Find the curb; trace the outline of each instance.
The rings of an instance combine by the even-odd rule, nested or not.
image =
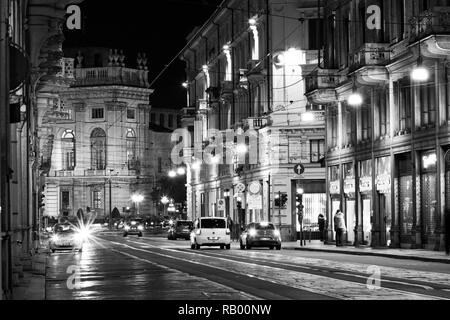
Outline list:
[[[425,262],[434,262],[439,263],[450,264],[450,259],[446,259],[426,257],[414,256],[409,256],[394,254],[383,253],[373,252],[348,251],[339,251],[331,249],[326,249],[304,248],[300,248],[297,247],[293,248],[283,248],[286,250],[306,251],[313,252],[321,252],[338,254],[342,254],[362,256],[375,256],[389,258],[393,259],[408,260],[413,260]]]

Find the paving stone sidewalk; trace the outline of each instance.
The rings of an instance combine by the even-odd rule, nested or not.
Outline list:
[[[283,243],[283,249],[289,250],[308,251],[317,252],[347,254],[354,255],[377,256],[398,259],[405,259],[429,262],[437,262],[450,264],[450,256],[446,255],[446,253],[441,251],[435,251],[419,249],[407,249],[385,248],[357,247],[348,246],[342,247],[336,247],[335,245],[325,244],[319,241],[312,241],[311,243],[307,241],[305,246],[300,246],[300,242],[289,242]]]

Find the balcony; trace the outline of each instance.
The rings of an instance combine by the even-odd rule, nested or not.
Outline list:
[[[118,85],[145,88],[149,88],[148,71],[143,70],[139,70],[121,67],[106,67],[102,68],[75,68],[75,86],[81,87],[82,86],[93,86]]]
[[[387,81],[388,77],[388,73],[385,67],[389,62],[392,50],[389,48],[389,44],[381,43],[366,43],[350,56],[350,62],[349,71],[356,73],[358,82],[364,85],[369,85]]]
[[[65,78],[70,79],[74,79],[74,60],[76,59],[70,58],[62,58],[60,61],[61,72],[57,73],[57,77]]]
[[[410,19],[411,32],[410,35],[410,43],[414,43],[426,39],[421,47],[425,50],[421,53],[427,56],[432,57],[445,56],[447,57],[450,51],[450,8],[446,7],[434,7],[432,11],[424,11],[417,17]]]
[[[357,50],[354,54],[350,56],[350,71],[354,71],[360,68],[367,66],[385,66],[389,62],[390,58],[390,53],[389,44],[379,43],[365,43],[362,47]]]
[[[320,104],[324,104],[336,101],[336,97],[335,88],[339,85],[340,81],[340,77],[338,74],[338,70],[330,69],[316,69],[305,77],[306,81],[306,96],[314,103]]]
[[[250,117],[244,120],[243,121],[243,129],[246,130],[259,130],[270,125],[270,118],[268,117]]]

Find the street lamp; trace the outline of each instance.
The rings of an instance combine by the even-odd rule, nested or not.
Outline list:
[[[348,100],[348,104],[351,106],[360,106],[363,102],[363,100],[362,95],[355,90],[349,97]]]
[[[164,206],[164,217],[166,214],[166,206],[170,201],[170,200],[167,196],[163,196],[161,199],[161,202]]]
[[[177,174],[181,176],[185,175],[186,174],[186,170],[182,167],[181,167],[177,169]]]
[[[423,66],[423,60],[421,56],[418,58],[417,65],[413,70],[411,73],[411,76],[412,80],[419,82],[423,82],[428,80],[429,78],[429,73],[428,69]]]

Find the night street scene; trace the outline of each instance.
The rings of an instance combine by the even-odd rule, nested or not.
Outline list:
[[[449,301],[450,295],[450,0],[163,0],[159,1],[73,0],[0,0],[0,300],[31,301],[176,301],[165,313],[182,316],[186,319],[226,319],[232,316],[274,316],[276,301],[321,302],[319,310],[340,301]],[[220,300],[220,309],[207,306]]]

